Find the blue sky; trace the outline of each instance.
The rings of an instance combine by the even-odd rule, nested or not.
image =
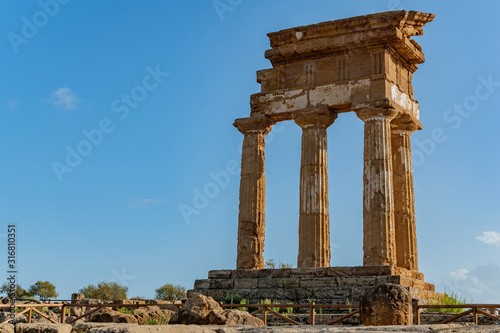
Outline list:
[[[420,269],[437,288],[456,291],[474,302],[499,302],[500,288],[495,278],[500,274],[500,231],[498,130],[500,93],[500,49],[496,35],[500,30],[499,5],[492,1],[479,4],[466,1],[450,3],[423,0],[309,1],[219,0],[217,12],[213,0],[179,1],[99,1],[57,0],[28,1],[2,0],[0,7],[0,85],[0,220],[5,229],[0,235],[3,244],[8,223],[18,225],[18,281],[25,288],[41,279],[53,282],[64,299],[88,284],[114,280],[129,287],[129,296],[153,297],[154,289],[168,282],[192,288],[195,279],[206,278],[209,269],[235,268],[241,135],[232,125],[234,119],[249,116],[249,96],[259,91],[255,71],[271,67],[263,52],[270,47],[266,33],[286,28],[395,9],[417,10],[438,15],[425,29],[425,35],[417,38],[428,59],[415,74],[413,83],[424,129],[413,135],[415,191]],[[363,123],[352,114],[342,114],[328,130],[332,266],[350,266],[362,264],[362,179]],[[301,131],[294,123],[278,124],[267,138],[266,156],[267,188],[267,228],[265,258],[296,264],[298,240],[298,201]],[[209,197],[201,198],[199,194],[208,192]],[[189,206],[191,214],[181,214]],[[5,258],[0,268],[7,270]]]

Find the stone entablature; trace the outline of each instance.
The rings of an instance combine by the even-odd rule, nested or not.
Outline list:
[[[352,111],[358,108],[375,103],[396,109],[398,113],[410,115],[419,126],[419,106],[414,97],[411,81],[419,63],[426,61],[419,44],[410,37],[423,34],[423,26],[434,19],[434,15],[418,12],[394,11],[340,20],[284,30],[268,34],[272,49],[266,51],[266,58],[271,61],[273,68],[257,72],[257,80],[261,85],[261,93],[252,95],[251,100],[252,113],[259,113],[267,116],[275,121],[290,120],[293,111],[305,108],[320,106],[327,106],[338,113]]]

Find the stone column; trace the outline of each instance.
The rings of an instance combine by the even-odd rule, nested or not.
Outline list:
[[[364,131],[364,150],[363,205],[364,255],[363,262],[364,266],[387,265],[396,266],[395,241],[394,216],[392,173],[391,134],[390,122],[398,114],[392,109],[376,108],[357,110],[357,116],[365,122]]]
[[[415,219],[414,194],[412,162],[411,144],[410,137],[418,128],[417,124],[410,122],[401,122],[396,119],[392,123],[392,150],[394,211],[395,223],[395,233],[397,265],[412,271],[418,272],[418,266],[417,243]]]
[[[269,133],[274,122],[264,116],[260,115],[247,118],[237,119],[233,125],[244,135],[242,151],[240,188],[240,197],[238,231],[237,269],[261,269],[265,268],[263,255],[265,234],[265,187],[266,183],[265,174],[265,136]]]
[[[299,239],[298,267],[329,267],[331,255],[330,248],[329,217],[328,182],[327,137],[327,128],[336,120],[337,114],[330,111],[326,107],[301,110],[292,114],[294,121],[303,129],[302,138],[302,148],[300,178],[300,196]]]

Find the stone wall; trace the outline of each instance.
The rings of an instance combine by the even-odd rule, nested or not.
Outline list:
[[[340,267],[250,270],[222,270],[210,271],[207,279],[197,280],[193,290],[188,291],[188,297],[195,292],[201,293],[220,301],[226,294],[238,294],[241,298],[246,298],[252,303],[265,299],[276,300],[281,303],[292,302],[299,304],[307,304],[311,301],[321,304],[346,304],[348,298],[353,305],[357,303],[360,295],[372,289],[379,284],[388,283],[400,284],[408,289],[414,299],[424,301],[437,298],[439,294],[435,293],[434,285],[424,282],[422,274],[391,266],[364,266],[360,267]]]

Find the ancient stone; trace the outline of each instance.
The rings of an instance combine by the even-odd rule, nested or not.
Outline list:
[[[141,307],[132,311],[139,324],[145,324],[150,320],[163,321],[167,319],[169,324],[175,324],[179,322],[179,312],[178,308],[173,305],[172,304],[170,309],[161,309],[160,307],[156,306]]]
[[[261,115],[242,119],[237,119],[234,124],[244,136],[242,152],[240,192],[239,220],[238,225],[238,239],[237,268],[244,269],[260,269],[264,268],[264,260],[263,256],[265,233],[265,160],[264,153],[265,137],[269,132],[274,122]]]
[[[127,314],[112,310],[108,308],[101,309],[88,317],[90,322],[111,323],[138,323],[137,319],[133,315]]]
[[[373,326],[396,325],[404,325],[408,326],[413,324],[412,304],[412,298],[410,294],[405,288],[400,285],[394,284],[383,284],[378,286],[370,292],[360,297],[360,322],[362,325]]]
[[[364,172],[363,183],[364,187],[363,198],[363,209],[364,255],[363,262],[365,266],[388,265],[396,265],[394,216],[392,174],[391,130],[390,122],[397,114],[396,110],[383,108],[370,108],[357,111],[357,116],[365,122],[364,137]]]
[[[73,293],[71,296],[71,302],[72,304],[76,304],[78,303],[85,298],[85,295],[81,293]]]
[[[85,313],[81,307],[69,307],[70,315],[73,316],[77,317]]]
[[[122,332],[126,329],[133,326],[138,326],[138,324],[128,324],[120,323],[122,324],[114,323],[102,323],[84,322],[80,322],[73,325],[73,328],[72,333],[80,333],[95,332],[97,329],[102,328],[111,328],[116,332]]]
[[[0,333],[14,333],[14,325],[10,324],[6,323],[8,324],[0,324]]]
[[[297,267],[330,267],[328,180],[326,141],[326,130],[340,113],[354,111],[365,123],[364,206],[364,266],[381,265],[399,266],[418,273],[414,211],[413,181],[411,167],[410,136],[413,130],[421,129],[419,105],[414,97],[412,83],[413,74],[425,59],[422,49],[411,37],[423,35],[423,27],[434,19],[434,15],[412,11],[392,11],[283,30],[269,34],[271,49],[265,52],[273,67],[257,72],[257,80],[261,85],[261,92],[251,96],[251,117],[236,120],[235,126],[245,135],[243,142],[237,268],[264,269],[262,252],[264,244],[265,213],[264,138],[274,122],[293,120],[303,129],[300,187],[299,248]],[[412,123],[414,128],[410,132],[399,125]],[[391,121],[395,118],[399,120],[392,123],[395,133],[391,133]],[[390,148],[395,145],[395,154]]]
[[[40,323],[30,323],[32,324],[25,323],[17,324],[15,329],[16,333],[71,333],[72,329],[72,326],[67,324]]]
[[[272,48],[265,53],[273,68],[257,71],[257,80],[261,86],[261,91],[251,96],[251,112],[249,117],[236,120],[234,124],[243,135],[238,232],[237,270],[211,271],[208,280],[196,280],[194,291],[188,291],[188,296],[193,297],[198,292],[220,299],[228,292],[257,301],[271,298],[298,303],[312,300],[328,304],[344,304],[348,298],[352,303],[362,294],[382,283],[399,283],[416,299],[428,300],[436,297],[433,285],[424,282],[418,266],[412,163],[410,137],[413,132],[421,129],[419,104],[415,98],[412,83],[413,75],[425,59],[422,49],[412,36],[422,36],[424,26],[435,18],[433,14],[402,10],[367,15],[288,29],[268,34]],[[363,224],[363,267],[331,268],[328,186],[327,128],[345,112],[355,112],[364,123]],[[277,270],[264,270],[265,208],[265,137],[276,122],[292,120],[302,128],[302,150],[300,174],[299,239],[297,269]]]
[[[183,307],[180,318],[180,322],[184,324],[209,325],[246,325],[258,327],[259,326],[264,326],[263,321],[250,315],[249,313],[236,310],[225,310],[213,299],[200,294],[196,294],[187,300]]]
[[[416,231],[414,197],[413,174],[412,162],[411,145],[410,136],[418,129],[418,125],[410,120],[406,120],[404,116],[393,120],[391,124],[392,136],[391,135],[392,154],[393,176],[393,186],[395,229],[395,242],[396,248],[397,266],[402,267],[414,272],[418,272],[418,260]]]
[[[402,268],[395,269],[391,266],[362,266],[358,267],[299,268],[291,269],[259,270],[242,270],[246,272],[251,272],[251,278],[228,278],[228,283],[221,283],[222,278],[217,279],[218,289],[209,288],[205,289],[197,288],[188,292],[189,295],[193,295],[197,292],[220,301],[227,294],[239,295],[253,303],[266,299],[278,300],[284,302],[303,303],[307,304],[311,299],[320,304],[346,304],[347,298],[353,304],[357,303],[360,295],[368,292],[380,284],[387,283],[400,284],[408,290],[413,298],[424,302],[439,297],[433,285],[411,276],[410,271]],[[240,270],[235,270],[230,276],[240,276]],[[272,271],[272,276],[268,273]]]
[[[293,113],[293,119],[302,129],[302,151],[300,175],[300,196],[299,239],[298,267],[330,267],[330,247],[328,185],[327,129],[338,116],[334,113],[329,111],[327,107],[301,110]]]
[[[138,323],[138,321],[133,315],[129,314],[124,314],[120,313],[113,316],[112,321],[114,323]]]

